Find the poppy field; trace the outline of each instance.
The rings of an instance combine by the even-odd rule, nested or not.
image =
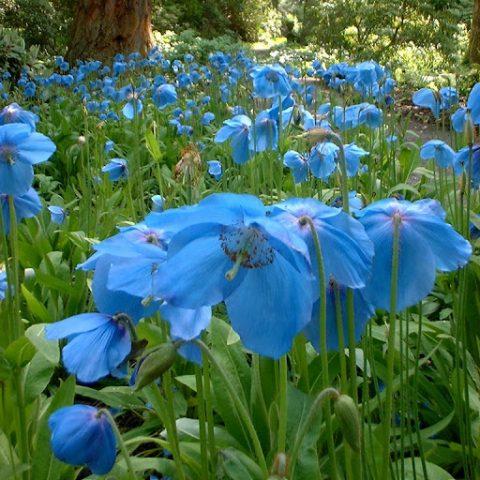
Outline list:
[[[147,54],[116,55],[112,62],[82,61],[72,64],[57,56],[42,74],[32,75],[25,69],[17,79],[3,71],[0,88],[0,478],[21,480],[114,479],[244,480],[379,479],[436,480],[480,478],[480,242],[480,145],[476,139],[480,116],[480,82],[465,91],[443,78],[409,94],[410,114],[399,108],[399,88],[390,70],[377,63],[265,62],[248,53],[172,56],[156,47]],[[418,133],[412,114],[429,124],[427,135]]]

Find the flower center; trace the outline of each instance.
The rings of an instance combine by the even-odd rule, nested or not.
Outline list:
[[[15,150],[13,146],[5,145],[1,145],[0,148],[0,160],[1,160],[10,165],[12,165],[16,162],[14,156]]]
[[[220,241],[221,247],[227,256],[240,267],[241,266],[249,269],[260,268],[270,264],[274,261],[275,254],[266,237],[262,232],[255,228],[241,226],[243,227],[224,227],[219,237]]]

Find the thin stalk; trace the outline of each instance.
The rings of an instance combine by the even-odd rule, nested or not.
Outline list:
[[[386,394],[384,418],[383,459],[381,474],[381,478],[386,479],[390,478],[390,442],[391,426],[393,406],[393,389],[395,350],[396,320],[397,298],[397,290],[399,263],[399,239],[400,233],[399,229],[401,218],[395,216],[393,221],[394,223],[392,261],[392,267],[390,291],[390,306],[387,360]]]
[[[207,446],[206,419],[204,399],[202,373],[199,367],[195,366],[195,373],[197,393],[197,411],[199,423],[200,456],[201,457],[202,473],[202,480],[208,479],[210,474],[209,469]]]
[[[287,395],[288,373],[287,355],[284,355],[279,361],[279,414],[278,437],[278,442],[277,449],[278,453],[284,453],[286,450],[287,419]]]
[[[267,477],[268,475],[268,469],[262,447],[248,410],[240,399],[236,390],[225,371],[214,355],[203,341],[199,340],[194,341],[202,350],[202,351],[208,358],[218,371],[223,379],[228,390],[232,400],[235,404],[239,415],[243,423],[246,427],[253,443],[256,456],[263,474]]]
[[[213,402],[211,390],[210,367],[210,361],[203,355],[203,375],[204,397],[206,409],[207,427],[208,447],[209,445],[210,454],[211,470],[214,474],[216,470],[216,449],[213,412]]]
[[[20,337],[21,327],[20,294],[19,265],[18,233],[16,213],[13,196],[9,195],[8,197],[10,220],[10,244],[12,261],[13,289],[13,303],[14,307],[13,332],[13,339]]]
[[[125,460],[130,479],[135,480],[138,478],[135,473],[129,454],[122,436],[114,419],[110,412],[106,408],[99,411],[105,415],[108,419],[117,438],[120,450]]]

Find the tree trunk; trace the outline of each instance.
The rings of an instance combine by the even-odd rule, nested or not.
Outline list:
[[[145,54],[152,45],[151,14],[151,0],[77,0],[77,5],[68,54],[68,59],[72,61],[79,59],[88,59],[109,60],[117,53],[127,53],[138,52]]]
[[[474,4],[472,26],[470,35],[469,56],[470,62],[480,64],[480,0],[475,0]]]

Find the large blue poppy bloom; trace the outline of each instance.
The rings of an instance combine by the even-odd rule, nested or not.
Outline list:
[[[467,105],[468,109],[471,111],[472,119],[475,124],[480,124],[480,83],[475,84],[470,93],[468,98]]]
[[[354,143],[352,143],[344,146],[345,159],[346,163],[347,174],[350,178],[357,174],[360,167],[360,160],[364,157],[369,155],[369,153]]]
[[[86,405],[74,405],[57,409],[49,418],[48,423],[51,433],[51,445],[53,452],[58,459],[71,465],[78,466],[86,465],[95,475],[105,475],[113,468],[116,458],[116,438],[111,424],[107,416],[95,407]]]
[[[288,76],[284,68],[279,65],[267,65],[265,66],[260,66],[255,68],[251,74],[255,95],[262,98],[285,97],[292,91]]]
[[[346,288],[336,284],[334,281],[330,281],[327,286],[326,304],[327,316],[327,350],[339,350],[339,340],[338,321],[341,317],[341,323],[343,327],[343,345],[349,345],[348,314]],[[375,315],[375,309],[369,302],[365,296],[365,289],[355,289],[353,291],[355,338],[355,343],[359,341],[364,331],[369,319]],[[317,350],[320,351],[320,321],[319,317],[320,307],[320,303],[318,299],[312,309],[312,318],[305,330],[307,337]]]
[[[47,161],[56,149],[55,145],[49,138],[42,134],[32,131],[30,126],[26,124],[12,123],[0,126],[0,193],[11,195],[20,195],[28,191],[32,183],[34,175],[33,166],[34,165]]]
[[[456,153],[450,146],[443,141],[439,140],[430,140],[423,145],[420,151],[420,156],[423,160],[427,160],[434,159],[438,166],[442,168],[446,168],[453,167],[454,165]]]
[[[119,158],[112,158],[109,163],[102,168],[102,172],[108,174],[109,181],[117,181],[123,179],[127,177],[129,173],[127,160]]]
[[[245,115],[238,115],[230,119],[225,121],[223,126],[217,133],[215,137],[215,143],[222,143],[229,140],[232,148],[232,156],[235,163],[242,164],[246,163],[250,157],[250,142],[251,134],[250,132],[252,123],[249,117]]]
[[[311,273],[306,245],[299,237],[291,234],[277,222],[266,217],[264,205],[256,198],[248,195],[216,194],[206,198],[196,207],[197,223],[185,228],[173,237],[169,245],[167,261],[160,267],[158,295],[165,299],[170,305],[191,309],[224,301],[233,327],[239,334],[246,347],[260,354],[277,358],[288,351],[293,339],[309,321],[312,303],[311,292]]]
[[[21,195],[17,195],[13,196],[13,201],[16,218],[18,222],[25,218],[31,218],[37,215],[42,210],[42,205],[39,197],[36,191],[31,187],[27,192]],[[10,205],[8,199],[8,195],[0,194],[0,204],[3,217],[3,224],[5,229],[5,233],[9,234],[10,228]]]
[[[469,260],[472,250],[471,245],[445,221],[446,215],[438,201],[426,199],[414,202],[386,199],[374,203],[356,213],[374,245],[375,254],[371,279],[367,287],[367,295],[374,306],[389,311],[390,301],[393,247],[395,222],[398,222],[399,234],[399,255],[397,293],[397,310],[401,311],[408,307],[416,304],[431,292],[434,286],[436,271],[448,272],[463,267]]]
[[[430,88],[423,88],[414,93],[412,99],[413,103],[419,107],[426,108],[431,110],[435,118],[439,118],[441,111],[450,109],[455,103],[458,103],[458,93],[456,89],[452,87],[443,87],[438,92],[433,90]]]
[[[365,232],[363,227],[358,221],[339,209],[328,206],[317,200],[309,198],[292,198],[276,205],[271,212],[272,217],[290,231],[304,240],[308,247],[312,265],[316,266],[316,254],[310,226],[301,220],[305,217],[310,218],[319,237],[327,282],[331,277],[340,284],[352,288],[363,288],[370,277],[373,253],[373,247]]]

